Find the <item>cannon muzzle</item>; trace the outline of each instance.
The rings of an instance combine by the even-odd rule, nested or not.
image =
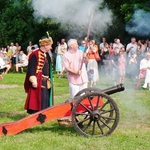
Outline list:
[[[105,93],[109,95],[122,91],[126,90],[125,89],[123,85],[124,84],[120,84],[115,86],[102,90],[100,90],[100,91]]]

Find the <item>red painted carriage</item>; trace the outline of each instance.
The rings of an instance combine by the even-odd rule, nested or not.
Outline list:
[[[102,90],[101,90],[97,88],[87,88],[83,90],[82,90],[78,93],[76,95],[72,100],[69,100],[61,104],[55,105],[44,110],[38,112],[22,119],[18,121],[2,124],[0,126],[0,136],[9,135],[14,135],[19,133],[33,126],[44,123],[45,122],[63,117],[71,116],[72,118],[72,123],[76,131],[80,134],[87,137],[91,136],[98,137],[105,136],[110,134],[114,131],[118,124],[119,118],[119,110],[115,102],[109,95],[113,94],[114,93],[119,92],[124,90],[124,86],[121,84],[116,86]]]

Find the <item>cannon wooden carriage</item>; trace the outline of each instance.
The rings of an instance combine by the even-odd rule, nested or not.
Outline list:
[[[96,137],[100,137],[108,135],[112,133],[116,128],[118,124],[119,120],[119,110],[115,102],[109,95],[122,91],[125,89],[123,85],[121,83],[120,85],[114,86],[103,90],[96,88],[88,88],[84,89],[77,93],[75,97],[71,100],[68,100],[63,103],[56,105],[55,105],[44,110],[38,112],[34,114],[28,116],[18,121],[7,123],[1,124],[0,127],[0,136],[9,135],[14,135],[19,133],[33,126],[41,124],[45,122],[63,117],[71,116],[72,118],[72,123],[76,131],[80,134],[86,137],[92,136]]]

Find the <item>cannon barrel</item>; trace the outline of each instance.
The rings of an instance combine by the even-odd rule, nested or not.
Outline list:
[[[105,93],[109,95],[122,91],[126,90],[125,89],[123,85],[124,84],[120,84],[115,86],[102,90],[100,90],[100,91]]]

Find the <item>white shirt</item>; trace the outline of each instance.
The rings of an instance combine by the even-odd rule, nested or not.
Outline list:
[[[28,59],[26,55],[25,54],[21,54],[23,55],[20,55],[19,59],[21,60],[19,61],[22,61],[24,65],[28,65]]]
[[[137,51],[137,44],[135,43],[136,44],[130,43],[128,44],[127,45],[127,49],[126,47],[127,51],[130,47],[132,47],[128,53],[128,57],[131,57],[131,52],[134,52],[136,55]]]
[[[148,60],[144,58],[144,60],[143,58],[140,62],[140,70],[145,68],[149,67],[150,61],[150,60]]]
[[[104,47],[104,43],[100,43],[100,46],[99,44],[100,49],[103,49]]]
[[[114,43],[113,45],[113,49],[115,49],[115,47],[118,47],[120,50],[123,46],[123,44],[121,43],[117,43],[119,44]]]
[[[11,54],[12,52],[13,57],[16,57],[16,54],[15,53],[17,48],[15,47],[17,46],[10,46]],[[14,54],[15,54],[15,55],[14,56]]]
[[[4,68],[5,63],[1,57],[0,58],[0,69]]]

